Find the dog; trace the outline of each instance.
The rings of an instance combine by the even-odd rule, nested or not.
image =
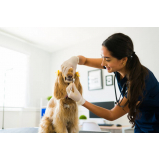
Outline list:
[[[78,133],[79,131],[79,126],[78,111],[78,107],[75,101],[74,101],[67,96],[67,94],[66,89],[69,84],[74,82],[76,87],[82,96],[82,86],[80,82],[79,75],[79,74],[77,71],[74,75],[73,70],[73,68],[70,68],[68,71],[67,75],[65,77],[62,72],[58,71],[57,76],[54,87],[54,92],[53,96],[48,103],[45,114],[44,115],[41,120],[39,128],[39,133]]]

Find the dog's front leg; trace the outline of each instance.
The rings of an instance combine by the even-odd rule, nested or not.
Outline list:
[[[61,127],[59,126],[55,126],[55,129],[56,133],[68,133],[68,131],[66,127],[66,126]]]
[[[54,124],[54,126],[56,133],[68,133],[68,131],[66,127],[62,121],[61,120],[57,120]]]
[[[79,131],[79,126],[75,125],[77,126],[72,126],[70,129],[70,133],[78,133]]]
[[[39,126],[39,133],[54,133],[55,132],[54,129],[52,122],[52,121],[53,120],[48,117],[44,115]]]
[[[70,128],[70,133],[78,133],[79,131],[79,123],[78,114],[78,110],[77,113],[76,112],[75,117],[73,123]]]

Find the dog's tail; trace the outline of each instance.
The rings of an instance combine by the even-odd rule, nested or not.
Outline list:
[[[53,120],[48,117],[44,116],[41,121],[39,128],[39,133],[55,133],[54,127],[52,123]]]

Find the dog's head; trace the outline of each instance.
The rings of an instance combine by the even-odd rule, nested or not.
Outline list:
[[[71,83],[75,81],[75,75],[73,73],[73,68],[70,68],[68,71],[68,72],[65,76],[62,72],[62,76],[65,83]]]
[[[67,94],[66,89],[70,83],[74,82],[79,92],[82,94],[82,87],[80,83],[79,76],[78,72],[77,71],[74,75],[73,72],[73,68],[71,68],[67,71],[69,72],[65,75],[64,76],[62,72],[58,72],[57,75],[57,77],[54,88],[54,97],[57,99],[61,99],[65,98]]]

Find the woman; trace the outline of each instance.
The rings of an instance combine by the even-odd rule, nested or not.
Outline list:
[[[74,73],[76,70],[77,64],[82,65],[103,69],[107,69],[109,73],[114,72],[118,83],[119,89],[122,95],[122,99],[118,98],[116,106],[111,110],[108,110],[98,106],[92,104],[85,100],[78,91],[73,83],[68,86],[66,90],[69,98],[73,99],[75,101],[79,104],[85,107],[98,116],[111,121],[115,120],[119,118],[128,113],[128,118],[130,122],[135,127],[134,131],[137,133],[154,133],[159,132],[159,83],[151,71],[141,64],[137,55],[135,54],[132,40],[128,36],[121,33],[117,33],[112,35],[105,40],[102,45],[102,52],[101,54],[102,58],[96,59],[87,58],[83,56],[75,56],[66,61],[62,64],[61,69],[64,74],[67,72],[70,67],[74,67]],[[74,86],[74,92],[70,89]]]

